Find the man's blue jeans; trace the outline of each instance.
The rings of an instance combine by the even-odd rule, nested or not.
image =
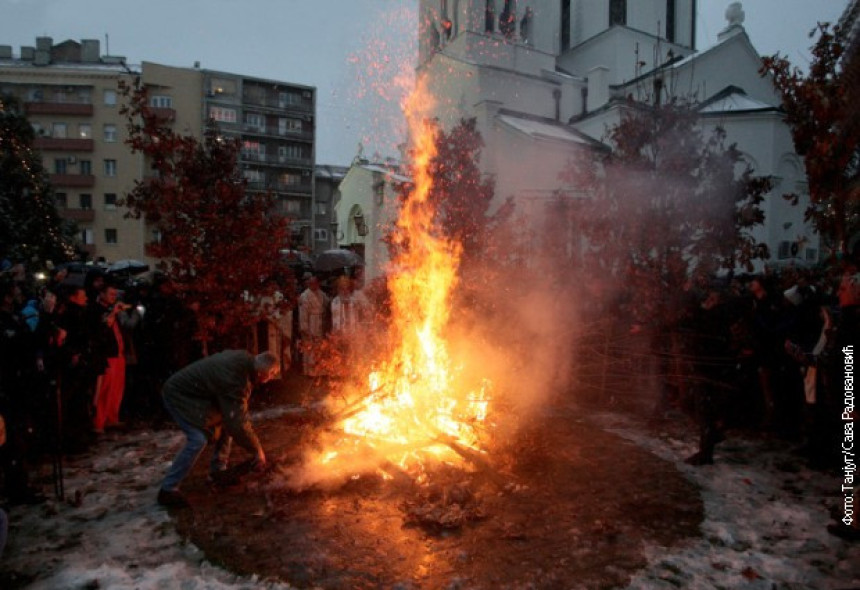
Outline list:
[[[186,436],[186,443],[175,457],[161,485],[161,489],[168,491],[176,491],[181,483],[193,468],[207,443],[207,435],[203,430],[189,423],[171,406],[168,400],[164,397],[163,404],[170,415],[177,423]],[[210,473],[226,469],[229,459],[233,439],[222,430],[215,441],[212,458],[210,464]]]

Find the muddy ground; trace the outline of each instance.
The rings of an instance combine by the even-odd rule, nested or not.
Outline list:
[[[241,485],[228,490],[216,490],[205,483],[206,461],[201,461],[183,488],[194,505],[193,511],[172,511],[179,532],[199,546],[210,560],[236,572],[285,581],[299,588],[347,589],[378,588],[610,588],[622,585],[645,563],[643,547],[650,545],[672,546],[698,534],[704,511],[698,490],[669,463],[595,427],[569,408],[555,406],[492,456],[492,468],[437,475],[435,488],[366,474],[333,491],[314,490],[297,493],[266,487],[266,474],[246,476]],[[316,426],[299,413],[258,422],[257,428],[265,447],[278,450],[277,460],[285,464],[298,458],[298,443]],[[257,407],[293,403],[313,388],[294,379],[255,401]]]

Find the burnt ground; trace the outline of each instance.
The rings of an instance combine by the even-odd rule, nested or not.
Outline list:
[[[671,546],[698,535],[704,512],[698,489],[667,462],[583,420],[571,411],[557,406],[493,456],[493,468],[435,474],[435,487],[421,486],[397,478],[385,481],[374,475],[364,475],[335,490],[296,493],[266,486],[267,474],[247,476],[237,488],[217,491],[205,484],[205,459],[183,486],[195,509],[172,512],[179,532],[202,549],[209,560],[235,572],[285,581],[299,588],[347,589],[390,588],[610,588],[622,585],[645,563],[644,546]],[[299,414],[256,422],[263,445],[283,464],[296,460],[300,443],[315,426]],[[300,401],[296,397],[311,391],[310,385],[291,375],[279,390],[267,391],[255,401],[256,408]]]

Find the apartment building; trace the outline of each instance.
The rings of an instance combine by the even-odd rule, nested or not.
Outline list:
[[[125,59],[118,56],[101,56],[99,40],[67,41],[55,45],[50,37],[38,37],[35,46],[21,47],[19,57],[14,57],[10,46],[0,46],[0,92],[16,96],[21,102],[37,136],[34,147],[40,150],[45,168],[49,171],[60,216],[75,221],[79,230],[80,248],[91,256],[114,260],[141,256],[143,229],[140,221],[126,218],[118,204],[140,173],[140,158],[130,152],[124,143],[126,126],[121,115],[117,86],[120,79],[130,80],[133,73],[125,65]]]
[[[14,57],[11,46],[0,46],[0,91],[19,97],[39,137],[35,144],[50,171],[60,215],[77,223],[83,249],[92,257],[111,261],[125,258],[146,259],[145,244],[158,237],[157,229],[129,217],[118,203],[149,170],[141,154],[133,154],[125,142],[127,135],[117,90],[119,81],[139,76],[148,91],[149,104],[179,133],[201,137],[208,122],[213,120],[225,136],[241,141],[240,165],[250,191],[270,191],[276,198],[275,212],[291,218],[291,246],[314,248],[316,224],[314,189],[316,91],[313,87],[204,69],[175,67],[144,61],[139,67],[129,67],[123,57],[101,55],[98,40],[66,41],[55,45],[50,37],[39,37],[35,47],[22,47],[19,55]]]
[[[291,220],[291,246],[313,247],[314,241],[314,187],[316,90],[312,87],[203,69],[199,71],[203,88],[202,107],[204,118],[214,120],[226,137],[238,137],[241,143],[240,165],[249,191],[270,191],[276,198],[276,211]]]

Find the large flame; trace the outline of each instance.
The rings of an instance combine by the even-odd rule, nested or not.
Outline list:
[[[488,382],[484,381],[469,391],[458,377],[462,368],[452,362],[445,337],[461,252],[461,245],[445,237],[433,223],[434,213],[429,197],[433,183],[429,165],[435,156],[436,126],[426,123],[433,104],[423,80],[419,79],[404,104],[413,147],[413,189],[400,210],[395,238],[398,249],[388,281],[392,304],[390,332],[391,352],[371,370],[364,391],[339,411],[341,418],[335,430],[346,433],[333,447],[320,453],[320,462],[342,471],[355,464],[356,448],[372,449],[381,464],[387,462],[406,468],[424,464],[431,457],[451,462],[461,462],[472,453],[479,451],[489,401]]]

